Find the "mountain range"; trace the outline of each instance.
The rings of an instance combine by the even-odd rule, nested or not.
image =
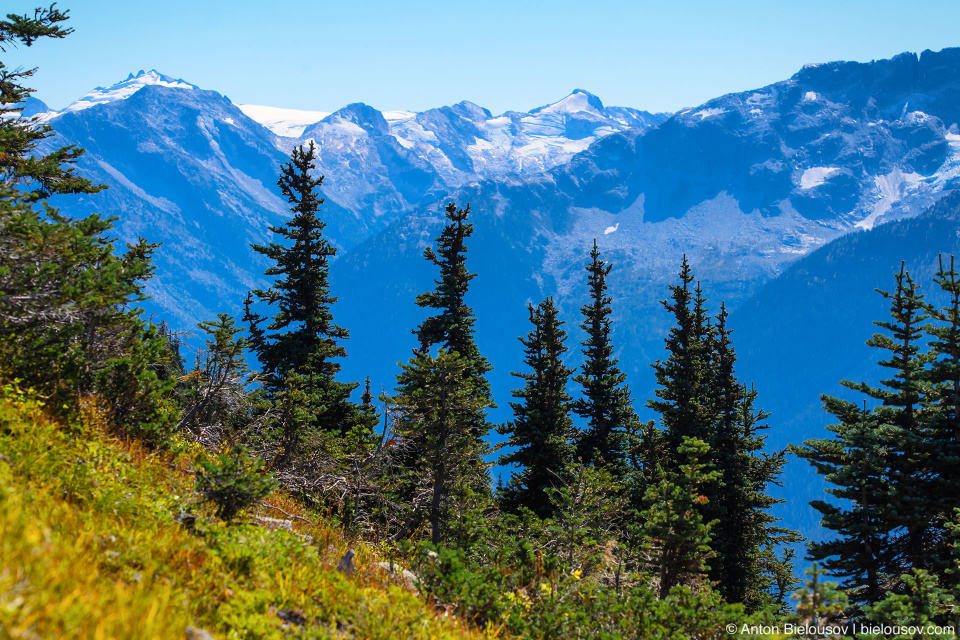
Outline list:
[[[806,66],[789,79],[752,91],[729,94],[671,115],[607,106],[581,89],[546,107],[496,116],[469,101],[418,113],[380,110],[357,102],[332,113],[235,104],[222,95],[153,71],[134,74],[112,87],[96,89],[59,112],[32,100],[23,110],[57,129],[51,145],[71,143],[87,148],[79,170],[111,188],[99,194],[53,201],[74,216],[98,210],[118,216],[118,236],[129,241],[139,235],[164,243],[157,255],[158,275],[150,282],[151,310],[184,331],[221,310],[237,314],[245,291],[264,284],[264,263],[248,246],[269,240],[268,226],[285,221],[288,211],[275,186],[279,166],[295,145],[313,142],[319,149],[328,236],[340,250],[331,274],[337,323],[351,329],[343,375],[357,381],[367,375],[388,392],[399,362],[414,344],[409,332],[423,315],[413,301],[436,277],[421,255],[443,225],[442,210],[448,200],[471,206],[474,230],[468,264],[477,274],[468,301],[478,313],[478,343],[495,366],[491,385],[503,408],[514,384],[508,371],[519,370],[527,304],[554,295],[573,340],[579,339],[578,308],[586,299],[584,264],[594,240],[614,267],[610,280],[618,354],[640,405],[654,392],[650,363],[659,356],[670,319],[660,305],[684,255],[689,258],[715,312],[726,301],[745,379],[752,379],[773,409],[771,444],[781,445],[818,433],[827,417],[817,410],[818,394],[833,389],[846,364],[858,376],[876,370],[860,346],[883,311],[870,296],[874,287],[890,285],[882,275],[924,242],[901,241],[938,219],[945,251],[952,251],[957,219],[946,214],[954,200],[916,217],[958,186],[960,164],[960,48],[867,62],[839,62]],[[785,488],[792,496],[810,493],[809,478],[797,470],[806,485]],[[853,308],[856,321],[816,310]],[[805,514],[788,517],[816,535]],[[825,318],[845,325],[832,332]]]

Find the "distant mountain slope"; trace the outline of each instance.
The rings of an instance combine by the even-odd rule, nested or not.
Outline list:
[[[960,48],[865,63],[834,63],[804,68],[790,79],[755,91],[723,96],[645,130],[630,130],[605,136],[568,162],[539,176],[487,179],[450,193],[449,198],[473,206],[476,234],[471,244],[470,267],[478,272],[471,303],[480,315],[481,340],[506,353],[505,367],[516,366],[519,351],[513,339],[523,332],[526,302],[554,294],[572,325],[585,294],[582,267],[594,238],[615,268],[610,280],[622,356],[638,393],[651,394],[653,381],[648,364],[660,354],[668,320],[659,305],[684,255],[690,259],[715,308],[724,299],[732,310],[799,258],[850,231],[917,214],[959,183],[960,138],[950,98],[960,91]],[[418,310],[411,306],[414,293],[429,288],[431,275],[420,270],[422,247],[440,231],[441,198],[398,220],[378,236],[357,246],[335,269],[346,325],[354,328],[355,371],[377,372],[387,378]],[[504,371],[499,382],[505,390],[511,384]]]
[[[351,104],[330,115],[246,106],[241,109],[221,95],[153,70],[134,74],[114,86],[94,90],[60,111],[50,111],[38,100],[25,104],[25,113],[54,126],[58,135],[49,145],[72,143],[88,149],[79,166],[86,176],[111,187],[101,194],[55,200],[70,214],[80,217],[96,210],[118,216],[118,234],[127,242],[140,235],[163,244],[158,253],[158,276],[150,284],[154,308],[180,327],[189,329],[221,308],[235,311],[246,290],[262,283],[264,264],[249,248],[250,242],[264,242],[270,234],[267,227],[284,221],[289,212],[275,185],[280,167],[295,144],[316,142],[319,154],[318,171],[324,175],[326,233],[335,245],[346,250],[383,229],[397,217],[472,179],[518,171],[528,174],[566,160],[600,136],[632,126],[647,126],[665,118],[626,108],[604,108],[600,100],[581,91],[531,114],[506,114],[503,126],[487,112],[467,102],[422,113],[388,112],[389,121],[378,110],[363,104]],[[296,132],[297,138],[277,136],[265,124],[280,132]]]
[[[873,385],[890,374],[881,370],[876,361],[887,355],[863,343],[880,329],[872,324],[874,320],[889,320],[889,301],[884,300],[874,289],[891,290],[894,286],[894,275],[903,260],[929,302],[943,301],[943,297],[932,283],[939,255],[960,257],[960,191],[951,192],[920,216],[880,226],[870,231],[849,234],[797,262],[746,302],[730,317],[738,352],[740,379],[754,381],[761,394],[760,406],[772,412],[770,442],[774,449],[809,438],[829,436],[824,427],[834,419],[822,409],[819,394],[826,393],[860,401],[865,397],[839,386],[839,380],[868,381]],[[818,514],[805,505],[810,499],[821,498],[822,483],[806,462],[791,457],[783,493],[793,498],[789,510],[791,519],[805,524],[808,533],[818,533]]]
[[[598,97],[578,89],[562,100],[527,113],[509,112],[495,118],[488,110],[467,101],[418,113],[401,111],[383,112],[362,103],[350,104],[312,124],[306,125],[298,138],[278,137],[274,143],[283,151],[313,139],[321,148],[318,170],[337,179],[329,195],[344,207],[387,221],[457,187],[480,180],[514,175],[533,176],[562,164],[600,138],[623,130],[648,128],[665,120],[670,114],[656,114],[620,107],[605,108]],[[294,132],[293,120],[279,121],[266,112],[245,107],[247,113],[261,117],[276,132]],[[302,114],[291,114],[293,119],[306,120]]]

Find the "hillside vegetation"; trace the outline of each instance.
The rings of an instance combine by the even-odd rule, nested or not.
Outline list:
[[[187,627],[201,628],[223,638],[502,638],[494,627],[480,632],[429,607],[374,564],[381,560],[377,548],[355,544],[354,573],[349,577],[336,569],[348,546],[341,534],[277,492],[264,501],[290,514],[264,506],[249,512],[286,521],[293,530],[271,529],[246,516],[229,525],[217,521],[210,507],[199,510],[192,469],[207,453],[182,441],[163,454],[111,436],[106,418],[93,397],[85,398],[70,418],[52,419],[45,414],[43,401],[10,383],[0,387],[0,638],[183,638]],[[177,513],[196,511],[196,520],[190,527],[176,520]]]

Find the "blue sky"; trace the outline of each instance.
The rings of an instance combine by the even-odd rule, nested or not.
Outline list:
[[[163,4],[113,0],[79,0],[57,4],[70,11],[73,36],[7,52],[2,59],[9,66],[40,67],[32,82],[37,97],[58,109],[94,87],[121,81],[130,71],[152,68],[229,96],[235,102],[331,112],[350,102],[364,102],[380,109],[425,109],[469,99],[495,112],[526,110],[560,99],[576,87],[596,93],[606,104],[669,112],[727,93],[752,89],[789,77],[807,62],[884,59],[901,52],[960,46],[960,1],[936,0],[846,2],[842,0],[676,0],[672,2],[535,0],[473,2],[319,1],[168,0]],[[31,12],[34,3],[8,0],[4,11]]]

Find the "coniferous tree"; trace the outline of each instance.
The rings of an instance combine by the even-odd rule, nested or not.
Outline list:
[[[658,385],[656,400],[650,400],[646,405],[659,414],[667,451],[674,452],[667,465],[677,469],[682,462],[676,453],[685,437],[697,438],[709,443],[712,439],[710,424],[712,407],[709,397],[710,350],[711,336],[706,333],[707,326],[705,302],[698,284],[695,291],[691,291],[690,285],[695,279],[685,255],[679,275],[681,284],[671,286],[671,301],[662,301],[664,308],[675,317],[675,323],[665,341],[667,356],[665,361],[657,360],[653,365]]]
[[[816,471],[836,486],[827,492],[854,502],[851,508],[844,508],[818,501],[811,504],[823,514],[822,524],[840,535],[832,541],[811,544],[810,556],[844,579],[852,600],[857,606],[873,603],[887,591],[901,589],[900,577],[912,568],[928,568],[931,559],[926,552],[936,532],[927,512],[929,484],[927,471],[930,467],[929,451],[924,442],[924,405],[928,387],[923,370],[930,357],[920,351],[927,313],[919,289],[902,265],[893,292],[877,291],[890,301],[891,321],[874,321],[890,335],[876,333],[866,344],[891,352],[891,357],[878,363],[894,372],[892,378],[881,381],[882,388],[843,380],[841,384],[882,403],[872,409],[823,395],[826,409],[841,419],[841,423],[828,428],[837,435],[832,439],[807,440],[802,447],[791,447],[792,452],[811,461]]]
[[[207,335],[204,347],[198,351],[194,368],[181,384],[181,394],[184,400],[183,416],[178,425],[178,430],[187,430],[200,442],[209,448],[218,446],[242,424],[251,408],[248,387],[255,379],[246,362],[245,353],[248,341],[239,336],[242,330],[231,315],[220,313],[215,321],[203,321],[197,327]]]
[[[810,557],[820,562],[833,575],[841,579],[851,602],[858,606],[879,601],[887,588],[891,577],[888,572],[893,565],[891,541],[894,527],[887,513],[891,493],[887,471],[891,455],[889,436],[883,432],[873,413],[851,402],[824,395],[822,399],[826,410],[841,421],[826,428],[837,435],[831,439],[808,439],[802,447],[791,447],[792,451],[812,464],[818,473],[830,478],[833,487],[826,492],[845,501],[841,507],[824,501],[815,501],[810,504],[821,513],[823,526],[837,533],[840,537],[811,545]]]
[[[866,344],[890,352],[890,359],[879,361],[879,365],[894,372],[892,378],[882,380],[879,388],[863,383],[846,385],[882,403],[874,409],[877,421],[890,433],[892,454],[889,461],[889,520],[904,531],[894,542],[901,567],[890,567],[890,574],[897,577],[913,568],[930,569],[927,550],[936,532],[935,524],[929,520],[926,507],[930,487],[925,477],[925,470],[932,467],[931,452],[924,442],[928,415],[924,408],[929,387],[924,370],[931,357],[922,351],[928,313],[920,290],[902,264],[893,293],[877,290],[890,303],[891,320],[874,322],[890,335],[876,333]]]
[[[484,375],[493,368],[480,353],[474,338],[475,317],[472,308],[465,303],[470,281],[478,274],[469,272],[466,266],[467,240],[473,233],[473,225],[468,222],[471,206],[459,210],[454,202],[449,202],[444,210],[448,222],[436,241],[436,249],[428,246],[424,251],[424,258],[439,268],[439,279],[435,280],[436,290],[417,295],[416,304],[423,308],[436,310],[438,314],[426,318],[415,331],[421,352],[427,352],[431,347],[440,346],[449,352],[458,354],[466,361],[468,375],[473,379],[475,387],[492,403],[489,384]]]
[[[365,380],[358,408],[358,418],[353,427],[340,438],[340,466],[348,491],[338,488],[340,504],[338,510],[343,529],[355,532],[370,532],[386,506],[385,486],[383,472],[387,464],[383,455],[383,437],[375,435],[379,417],[374,401],[369,375]]]
[[[710,318],[701,286],[689,287],[695,280],[685,257],[680,270],[680,284],[671,287],[671,300],[662,302],[676,321],[665,342],[668,357],[653,364],[658,382],[657,398],[647,404],[659,413],[662,432],[646,438],[647,445],[658,447],[663,473],[676,474],[687,461],[680,449],[686,438],[699,439],[709,447],[708,473],[702,487],[703,503],[696,508],[704,522],[718,522],[709,545],[715,557],[711,562],[710,577],[728,601],[745,603],[750,608],[760,608],[783,591],[776,586],[781,577],[790,573],[789,563],[775,552],[781,544],[798,540],[797,533],[775,526],[776,520],[767,510],[778,502],[766,493],[768,485],[777,481],[785,462],[783,452],[767,455],[762,453],[765,438],[759,432],[766,429],[766,413],[754,407],[757,393],[738,382],[735,373],[736,358],[724,306],[715,318]],[[656,480],[656,475],[643,479],[648,485]]]
[[[727,322],[728,314],[723,302],[711,335],[709,396],[714,416],[711,437],[711,467],[719,472],[719,482],[704,487],[710,501],[703,506],[704,518],[718,521],[712,546],[718,557],[712,564],[710,577],[719,583],[719,590],[729,602],[741,602],[754,610],[767,605],[772,597],[783,606],[787,590],[777,587],[777,576],[791,575],[793,566],[776,552],[784,544],[798,542],[801,538],[796,532],[777,526],[778,519],[769,513],[770,508],[785,501],[768,495],[767,487],[778,480],[786,463],[785,450],[764,455],[765,436],[760,433],[770,427],[764,423],[770,414],[754,406],[759,392],[737,381],[735,370],[736,356]]]
[[[549,517],[553,510],[548,491],[551,487],[559,487],[565,480],[575,449],[571,441],[573,434],[573,424],[569,415],[571,400],[566,390],[567,381],[573,370],[563,364],[562,358],[567,349],[564,343],[566,336],[552,299],[548,298],[536,307],[529,306],[529,315],[533,328],[521,342],[525,348],[525,363],[530,369],[529,373],[511,373],[524,381],[524,387],[514,391],[513,396],[521,402],[510,402],[514,415],[513,421],[498,428],[498,432],[508,436],[507,444],[518,449],[501,457],[500,464],[520,465],[524,468],[513,475],[504,492],[504,504],[508,509],[515,510],[522,506],[528,508],[541,517]]]
[[[182,354],[183,342],[178,334],[171,331],[167,321],[162,321],[158,326],[158,338],[164,341],[166,348],[166,357],[164,361],[158,364],[156,368],[158,377],[161,381],[178,380],[186,374],[186,362]]]
[[[34,74],[35,69],[20,69],[10,70],[0,61],[0,180],[6,188],[22,186],[25,191],[18,196],[30,204],[55,194],[93,193],[105,188],[75,174],[73,165],[85,151],[73,145],[58,148],[47,154],[38,154],[37,150],[42,141],[54,135],[53,127],[22,116],[23,104],[34,91],[21,84]],[[61,11],[52,4],[50,8],[37,8],[33,16],[6,14],[6,20],[0,20],[0,53],[21,45],[29,47],[41,38],[61,39],[72,33],[73,29],[61,25],[68,17],[68,11]]]
[[[577,438],[577,454],[582,463],[609,467],[615,475],[622,476],[626,471],[626,457],[625,444],[626,434],[632,430],[637,419],[632,407],[629,389],[626,384],[626,375],[618,368],[618,361],[613,355],[614,351],[611,334],[611,299],[607,294],[606,278],[613,266],[601,259],[595,240],[587,267],[590,302],[580,308],[584,318],[581,327],[588,335],[582,344],[585,360],[580,374],[573,379],[583,387],[583,397],[573,403],[572,409],[587,421],[587,427]]]
[[[928,313],[939,323],[926,328],[930,336],[929,349],[930,368],[926,375],[929,386],[925,412],[928,418],[928,425],[924,432],[924,440],[930,461],[931,485],[926,493],[929,503],[925,509],[929,518],[942,532],[954,516],[955,497],[960,491],[960,278],[954,267],[954,259],[951,255],[949,268],[945,268],[942,256],[934,282],[948,296],[943,308],[928,307]],[[941,574],[950,563],[949,536],[944,533],[935,537],[930,552],[931,559],[930,570]],[[954,571],[950,580],[956,582],[960,576]]]
[[[845,614],[847,599],[846,593],[837,589],[837,583],[821,580],[827,572],[814,563],[812,568],[806,570],[806,574],[811,577],[804,582],[804,587],[797,591],[793,596],[796,601],[796,613],[793,617],[796,623],[805,627],[813,627],[840,626]],[[828,637],[837,638],[834,634]]]
[[[660,480],[647,490],[647,501],[651,506],[642,514],[643,530],[649,551],[649,567],[658,578],[660,599],[666,597],[675,585],[704,582],[708,568],[707,562],[714,554],[710,547],[711,531],[717,521],[705,521],[699,508],[709,499],[701,493],[703,484],[714,480],[720,473],[708,469],[702,461],[710,449],[703,441],[693,438],[684,438],[677,452],[683,456],[684,463],[676,470],[668,469],[659,474]]]
[[[399,473],[394,483],[393,495],[410,509],[410,516],[401,528],[403,533],[429,512],[434,541],[441,538],[463,543],[472,524],[467,521],[488,503],[490,496],[489,466],[482,457],[490,452],[484,439],[490,428],[485,411],[494,405],[485,374],[493,368],[480,353],[474,339],[474,314],[465,301],[470,282],[476,275],[466,268],[467,241],[474,228],[468,221],[470,208],[460,209],[451,201],[445,208],[447,223],[436,241],[436,247],[426,247],[424,258],[439,268],[435,289],[417,296],[417,306],[438,311],[423,321],[413,333],[417,336],[418,348],[398,376],[394,431],[401,450],[395,457]],[[425,505],[425,481],[429,484],[429,510]],[[457,393],[451,391],[450,385],[460,385]],[[437,355],[431,355],[432,348],[438,348]],[[468,432],[460,432],[465,424]]]
[[[372,431],[379,420],[374,402],[374,397],[371,388],[371,382],[368,375],[364,382],[364,390],[360,399],[360,410],[364,418],[364,422],[369,423],[369,430]]]
[[[488,467],[483,458],[489,452],[486,443],[475,436],[475,416],[488,407],[484,392],[476,388],[468,360],[458,354],[441,349],[436,357],[426,352],[418,352],[403,368],[394,402],[399,410],[394,432],[400,441],[399,446],[408,447],[402,471],[405,475],[402,490],[411,514],[404,529],[409,530],[424,518],[431,523],[431,541],[436,545],[465,535],[465,531],[452,529],[451,524],[457,518],[457,512],[470,509],[477,501],[484,501],[484,496],[476,491],[476,487],[486,488],[489,484]]]
[[[107,236],[114,220],[94,215],[78,220],[61,215],[58,210],[38,201],[51,195],[94,193],[105,188],[77,175],[73,166],[84,150],[69,145],[44,154],[39,151],[42,142],[53,135],[53,128],[21,115],[23,103],[33,91],[21,85],[34,71],[9,70],[0,62],[0,366],[8,376],[20,378],[52,398],[51,407],[69,406],[79,394],[98,393],[113,422],[123,436],[137,436],[154,445],[162,445],[173,428],[172,414],[161,405],[171,381],[158,380],[158,372],[169,355],[166,341],[158,335],[158,328],[144,321],[136,303],[144,300],[143,285],[153,272],[151,257],[156,246],[141,238],[122,254],[115,252],[114,239]],[[0,52],[19,45],[30,46],[40,38],[62,38],[73,31],[60,25],[68,15],[54,7],[36,10],[33,16],[9,14],[0,23]]]
[[[264,385],[268,398],[282,406],[284,446],[288,453],[297,450],[303,429],[342,434],[357,422],[357,408],[348,398],[358,384],[337,381],[334,376],[341,370],[338,360],[347,354],[340,342],[348,337],[348,331],[334,323],[331,308],[337,298],[331,295],[328,284],[329,262],[337,250],[322,235],[325,224],[317,214],[323,201],[318,190],[324,177],[314,178],[310,173],[315,167],[316,152],[312,140],[308,147],[299,146],[293,150],[290,162],[283,165],[278,185],[290,204],[293,217],[282,226],[269,228],[285,242],[251,246],[276,264],[264,273],[277,278],[270,289],[252,291],[247,297],[244,319],[250,326],[250,346],[262,364],[265,376]],[[260,325],[267,319],[252,310],[253,298],[278,308],[271,322],[264,329]]]
[[[458,209],[455,203],[449,202],[445,209],[447,223],[436,241],[436,247],[427,247],[424,252],[425,259],[439,268],[439,277],[434,281],[436,289],[417,296],[416,302],[419,307],[436,310],[436,314],[425,319],[413,333],[417,336],[418,346],[411,361],[398,376],[398,389],[404,390],[401,395],[411,396],[417,384],[430,378],[421,369],[427,364],[419,358],[437,346],[451,357],[457,356],[463,368],[463,374],[469,381],[474,412],[469,419],[475,447],[478,451],[487,446],[482,442],[490,428],[486,415],[487,408],[494,406],[489,383],[484,375],[493,368],[480,353],[474,339],[474,313],[465,301],[470,281],[477,275],[466,268],[467,241],[474,228],[468,221],[470,208]],[[476,482],[472,489],[478,495],[490,496],[489,480],[485,464],[474,456],[467,456],[477,464],[473,474],[469,474]],[[413,498],[411,492],[418,479],[412,478],[398,489],[401,499],[409,503]],[[412,432],[406,434],[406,441],[411,444],[409,455],[414,456],[424,445],[418,442],[419,436]],[[413,467],[417,461],[406,457],[400,466]],[[451,449],[449,455],[455,459],[458,453]],[[410,425],[416,422],[407,420],[404,424]]]

